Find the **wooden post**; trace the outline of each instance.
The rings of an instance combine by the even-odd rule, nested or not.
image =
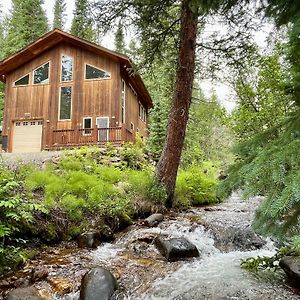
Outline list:
[[[95,128],[94,128],[92,133],[93,137],[93,142],[95,145],[98,144],[98,138],[99,134],[98,133],[98,128],[96,124]]]
[[[121,133],[121,142],[126,142],[127,141],[126,130],[126,125],[124,124],[122,124]]]

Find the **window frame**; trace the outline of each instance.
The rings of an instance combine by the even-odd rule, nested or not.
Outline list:
[[[126,86],[126,83],[124,79],[122,79],[121,84],[121,123],[124,124],[126,123],[126,88],[127,90]]]
[[[30,74],[32,73],[30,72],[20,77],[13,82],[13,87],[22,87],[29,86],[31,81]],[[29,77],[28,84],[16,85],[15,84],[16,82],[23,78],[27,76],[28,75]]]
[[[40,65],[36,68],[32,70],[32,78],[31,82],[33,86],[44,85],[48,85],[50,84],[51,70],[51,62],[50,60]],[[48,76],[48,82],[46,83],[34,83],[34,74],[36,70],[42,67],[47,64],[49,63]]]
[[[69,54],[62,53],[60,57],[60,83],[66,84],[71,83],[74,81],[74,60],[73,56],[67,55]],[[62,58],[63,56],[67,56],[71,58],[72,60],[72,80],[67,81],[63,81],[62,78]]]
[[[139,101],[139,116],[140,120],[144,122],[145,124],[147,121],[147,113],[146,109],[143,104]]]
[[[59,98],[58,115],[58,121],[71,121],[72,119],[72,112],[73,100],[72,102],[73,98],[73,86],[69,85],[63,85],[59,87]],[[68,119],[60,119],[61,103],[61,89],[63,88],[67,88],[65,87],[70,87],[71,89],[71,97],[70,114],[70,118]]]
[[[92,120],[93,122],[93,117],[83,117],[83,127],[82,125],[83,131],[83,135],[86,136],[91,136],[92,134],[93,124]],[[87,119],[91,120],[91,127],[89,128],[85,128],[85,120]],[[89,131],[89,132],[86,131],[90,130]]]
[[[87,81],[103,80],[109,80],[113,77],[112,76],[111,72],[107,71],[104,70],[94,65],[87,63],[85,63],[84,66],[84,80]],[[88,65],[99,70],[110,74],[110,77],[102,78],[95,78],[87,79],[86,76],[86,66]]]

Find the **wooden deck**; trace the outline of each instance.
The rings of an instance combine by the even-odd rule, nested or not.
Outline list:
[[[108,143],[115,145],[120,145],[126,142],[134,142],[134,136],[132,132],[124,127],[95,128],[87,129],[78,128],[64,129],[48,129],[46,139],[46,149],[49,150],[78,147],[82,146],[93,145],[98,146],[96,145],[102,146]]]

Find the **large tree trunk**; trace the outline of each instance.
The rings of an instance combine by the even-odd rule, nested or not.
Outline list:
[[[182,0],[181,21],[181,25],[178,62],[176,74],[176,81],[172,104],[169,116],[167,136],[164,148],[156,168],[156,178],[163,184],[166,189],[168,197],[166,204],[169,208],[172,206],[177,173],[180,161],[185,135],[192,95],[192,89],[194,77],[195,63],[195,55],[198,15],[190,9],[190,4],[191,0]]]

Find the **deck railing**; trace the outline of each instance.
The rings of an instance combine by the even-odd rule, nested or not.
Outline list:
[[[47,142],[47,149],[60,148],[65,148],[82,146],[87,145],[104,145],[107,143],[117,144],[121,144],[124,142],[134,142],[134,137],[133,133],[123,126],[121,127],[97,128],[84,129],[80,128],[62,129],[49,129],[48,133]]]

